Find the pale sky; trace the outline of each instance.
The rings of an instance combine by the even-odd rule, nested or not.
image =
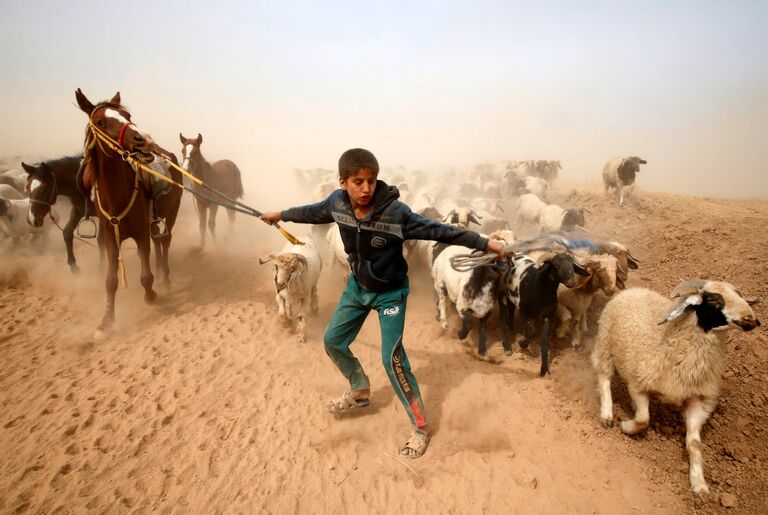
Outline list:
[[[163,146],[179,154],[178,133],[204,135],[203,154],[210,160],[229,158],[239,164],[251,185],[281,177],[290,182],[292,168],[335,168],[339,154],[350,147],[365,147],[376,153],[381,166],[435,169],[450,165],[468,167],[484,161],[561,159],[563,179],[599,181],[601,166],[613,155],[638,155],[648,160],[638,179],[641,188],[698,195],[768,198],[768,169],[763,153],[768,144],[768,1],[539,2],[487,1],[310,2],[280,1],[220,2],[206,1],[148,2],[0,0],[0,154],[54,158],[81,150],[86,119],[73,100],[79,86],[93,102],[109,98],[119,90],[136,123]]]

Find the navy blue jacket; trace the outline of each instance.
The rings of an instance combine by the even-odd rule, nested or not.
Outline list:
[[[343,189],[335,190],[324,200],[317,203],[288,209],[281,212],[281,219],[285,221],[316,224],[337,222],[351,269],[361,286],[369,291],[378,292],[387,291],[402,287],[407,274],[408,266],[402,254],[404,240],[432,240],[452,245],[459,245],[484,251],[488,244],[488,239],[475,232],[433,221],[412,212],[408,206],[398,200],[399,192],[396,188],[378,180],[373,199],[373,208],[364,220],[356,220],[348,194]]]

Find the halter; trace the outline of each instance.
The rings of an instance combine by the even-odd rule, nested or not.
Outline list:
[[[55,174],[52,170],[51,172],[52,182],[50,193],[47,201],[35,199],[30,196],[29,200],[30,204],[38,204],[46,206],[50,209],[55,202],[58,194],[57,182]]]

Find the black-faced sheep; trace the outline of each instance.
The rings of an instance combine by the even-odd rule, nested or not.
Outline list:
[[[630,186],[634,187],[636,175],[640,170],[640,164],[647,164],[647,161],[639,157],[634,156],[630,157],[615,157],[608,160],[603,169],[602,175],[606,196],[609,192],[609,188],[615,188],[618,193],[620,207],[624,206],[624,193],[623,188]]]
[[[619,293],[609,301],[600,317],[598,334],[592,356],[592,363],[596,372],[601,402],[600,415],[601,423],[608,428],[614,422],[610,382],[615,369],[625,381],[635,407],[634,418],[620,422],[622,431],[630,436],[649,426],[649,396],[657,393],[665,402],[683,405],[686,424],[686,445],[689,455],[689,480],[694,493],[709,492],[704,477],[700,430],[717,405],[726,351],[727,330],[734,328],[749,331],[760,325],[748,303],[733,285],[723,282],[695,280],[683,283],[674,290],[672,300],[646,288],[632,288]]]

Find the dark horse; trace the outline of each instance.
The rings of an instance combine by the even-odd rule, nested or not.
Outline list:
[[[179,136],[182,144],[183,168],[206,184],[217,190],[232,199],[240,199],[243,195],[243,188],[239,169],[234,162],[227,160],[219,160],[212,164],[205,160],[200,151],[200,146],[202,142],[202,137],[199,133],[196,139],[187,139],[180,132]],[[206,200],[196,196],[194,200],[198,213],[201,248],[205,248],[206,218],[208,218],[208,226],[212,235],[215,239],[215,221],[218,205],[212,204]],[[194,191],[198,191],[219,200],[216,195],[193,183],[192,187]],[[230,231],[235,218],[235,211],[228,209]]]
[[[89,123],[86,130],[84,160],[81,172],[82,183],[86,190],[93,188],[96,212],[100,220],[108,259],[108,266],[106,282],[107,298],[106,312],[96,334],[96,338],[112,327],[114,320],[114,303],[118,282],[118,272],[122,265],[120,245],[124,239],[133,238],[137,244],[141,265],[140,281],[145,290],[144,300],[149,304],[156,300],[149,260],[150,248],[150,217],[153,185],[148,174],[135,168],[118,153],[97,137],[96,132],[100,131],[119,145],[124,151],[146,165],[158,159],[153,153],[163,152],[152,140],[148,134],[140,132],[130,120],[132,115],[120,104],[119,92],[110,100],[93,105],[79,88],[76,92],[76,99],[81,110],[89,116]],[[171,232],[176,219],[183,190],[175,187],[155,199],[156,216],[165,219],[167,234],[155,240],[157,265],[163,267],[164,281],[169,284],[168,252],[171,241]],[[171,179],[181,183],[181,173],[171,169]]]
[[[73,250],[74,229],[85,213],[86,202],[90,202],[77,185],[76,178],[82,159],[81,155],[45,161],[36,166],[30,165],[22,162],[22,167],[28,174],[26,189],[30,199],[28,222],[35,227],[42,227],[45,217],[49,214],[59,195],[69,198],[72,204],[69,220],[63,229],[63,236],[67,251],[67,262],[72,272],[76,274],[79,270]],[[103,232],[98,232],[98,243],[101,257],[103,258],[104,251]],[[92,203],[88,210],[93,213]]]

